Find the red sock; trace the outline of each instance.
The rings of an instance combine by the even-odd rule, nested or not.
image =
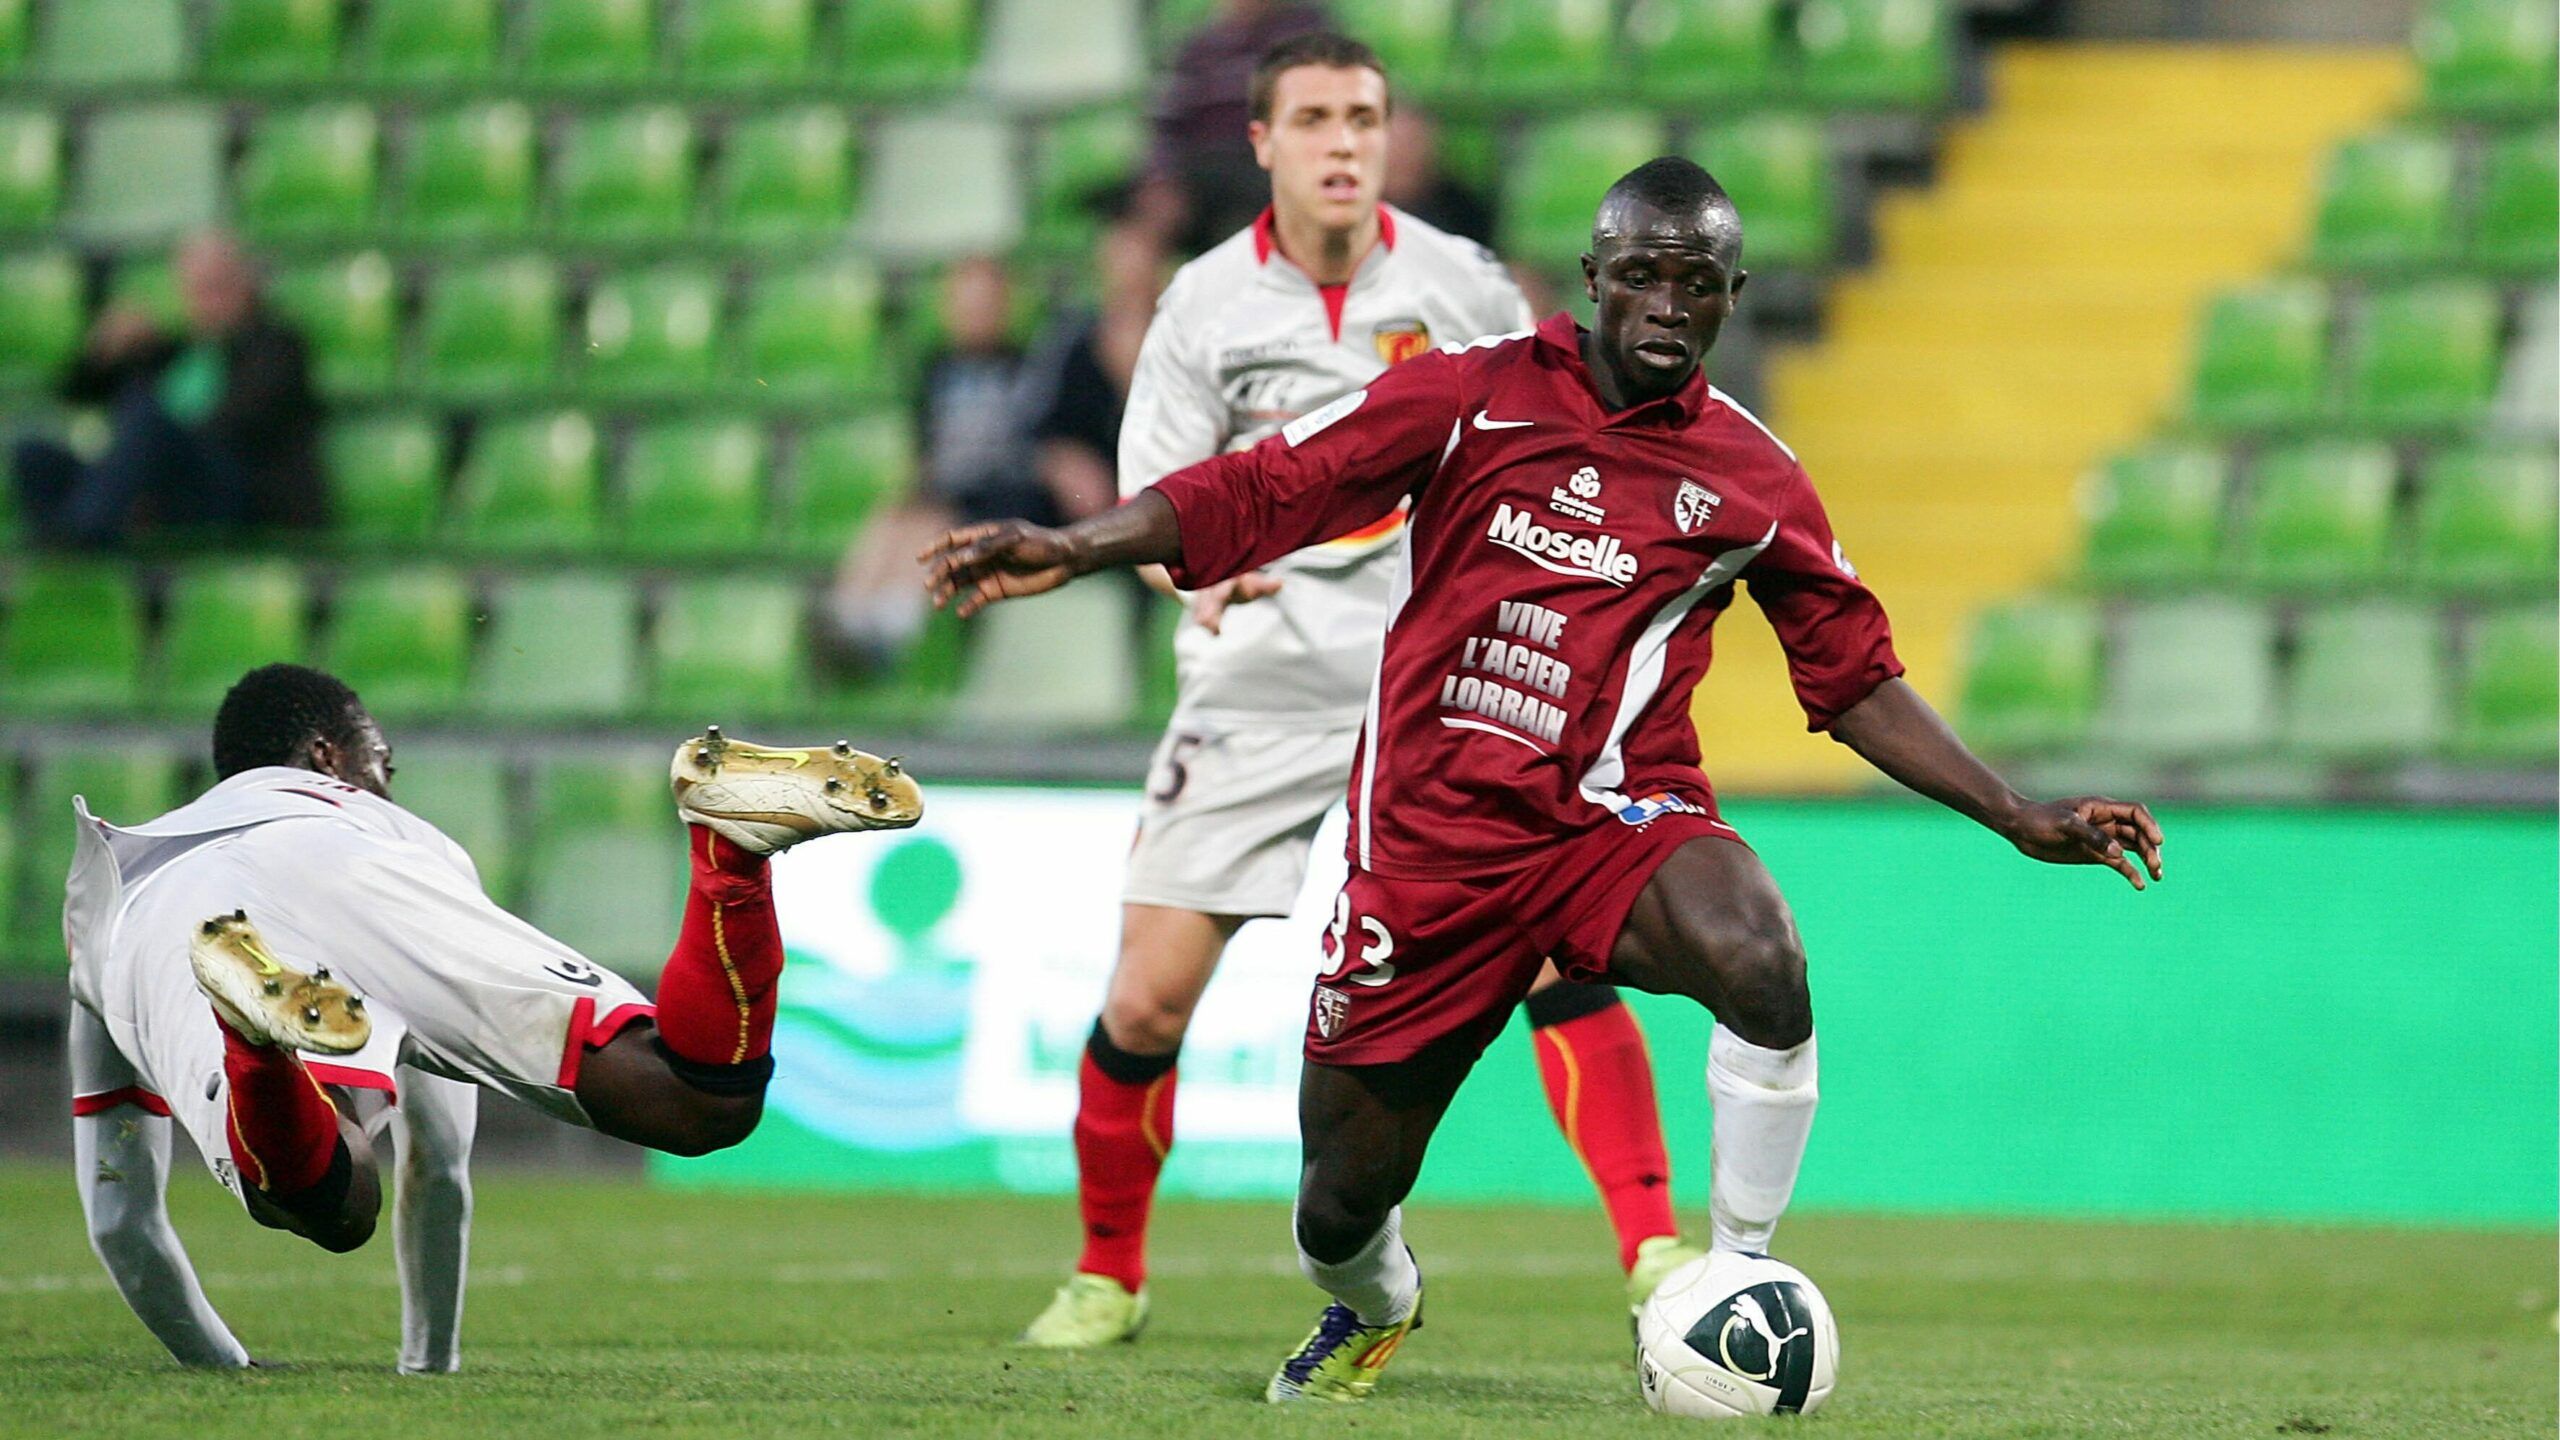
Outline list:
[[[260,1190],[283,1196],[307,1189],[326,1176],[341,1138],[335,1106],[292,1049],[253,1044],[216,1018],[224,1036],[228,1143],[242,1179]]]
[[[1647,1048],[1632,1012],[1621,1002],[1532,1030],[1539,1066],[1552,1111],[1568,1142],[1594,1179],[1618,1236],[1622,1268],[1632,1268],[1641,1240],[1678,1233],[1670,1202],[1668,1167]]]
[[[1171,1143],[1177,1071],[1168,1067],[1148,1081],[1116,1080],[1101,1070],[1089,1046],[1081,1062],[1079,1107],[1073,1133],[1078,1163],[1080,1209],[1086,1238],[1077,1271],[1110,1276],[1134,1292],[1144,1284],[1146,1228],[1155,1187]]]
[[[656,998],[658,1035],[669,1051],[684,1059],[706,1065],[735,1065],[762,1057],[768,1051],[776,1010],[776,984],[785,959],[771,895],[769,861],[704,827],[688,826],[691,881],[680,935],[662,973]]]

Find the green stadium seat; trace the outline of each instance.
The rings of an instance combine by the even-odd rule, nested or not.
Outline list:
[[[438,566],[367,570],[348,575],[334,595],[325,651],[327,668],[357,690],[379,718],[434,718],[454,713],[462,703],[475,622],[470,591],[460,576]]]
[[[648,80],[654,69],[654,0],[523,0],[519,21],[521,41],[514,68],[517,79],[536,86],[569,87],[636,84]]]
[[[2214,597],[2165,600],[2136,608],[2124,617],[2108,672],[2097,728],[2102,739],[2134,758],[2183,761],[2262,750],[2275,727],[2274,629],[2271,617],[2262,606]]]
[[[138,702],[143,640],[143,604],[130,572],[102,565],[37,565],[19,571],[9,591],[5,630],[0,632],[0,692],[14,711],[126,711]]]
[[[1498,104],[1520,105],[1575,100],[1596,94],[1610,77],[1615,37],[1609,0],[1477,0],[1469,29],[1471,90]]]
[[[94,816],[124,825],[142,824],[174,807],[180,800],[178,760],[170,750],[148,741],[109,745],[73,744],[37,752],[30,767],[28,787],[17,816],[26,859],[15,914],[11,948],[23,958],[34,958],[57,973],[67,965],[60,938],[64,885],[78,841],[72,799],[81,796]]]
[[[2446,590],[2552,589],[2554,579],[2556,533],[2560,533],[2560,497],[2555,497],[2555,458],[2549,450],[2470,446],[2440,450],[2427,466],[2418,516],[2420,573],[2429,583]]]
[[[2054,597],[2041,597],[1986,609],[1975,621],[1961,704],[1964,735],[1974,744],[1995,754],[2023,754],[2060,748],[2077,742],[2087,727],[2098,690],[2100,627],[2095,609],[2087,602]]]
[[[817,32],[814,0],[686,0],[679,68],[685,83],[704,88],[751,90],[797,85],[809,77]]]
[[[2541,274],[2554,269],[2556,249],[2560,249],[2560,145],[2546,128],[2509,134],[2491,143],[2484,154],[2482,189],[2477,221],[2471,237],[2470,259],[2476,267],[2507,274]]]
[[[460,473],[456,487],[453,528],[457,539],[479,548],[514,551],[574,551],[593,547],[599,536],[600,489],[597,433],[591,419],[577,411],[493,421],[484,426]]]
[[[251,86],[322,84],[332,79],[336,64],[342,6],[339,0],[217,0],[211,10],[207,45],[201,68],[206,77],[225,84]]]
[[[371,228],[376,190],[377,125],[372,111],[360,105],[336,104],[262,116],[253,129],[235,182],[235,208],[246,232],[263,240],[299,240],[352,234]]]
[[[1219,7],[1221,0],[1156,0],[1150,8],[1150,48],[1160,59],[1169,60],[1194,33],[1207,23]]]
[[[14,76],[22,66],[26,57],[31,0],[0,0],[0,76]],[[0,890],[6,890],[5,871],[0,871]]]
[[[2353,763],[2416,758],[2435,749],[2444,731],[2444,649],[2440,613],[2433,608],[2388,601],[2369,601],[2321,608],[2305,615],[2298,628],[2295,663],[2281,740],[2298,755],[2336,762]]]
[[[699,392],[715,378],[722,306],[722,281],[713,271],[695,266],[668,266],[601,279],[590,293],[585,318],[583,388],[592,395],[623,398],[680,396]]]
[[[562,574],[516,578],[499,583],[493,595],[488,630],[474,673],[470,695],[474,709],[488,718],[524,721],[589,721],[619,716],[627,710],[636,693],[638,600],[627,578],[606,575]]]
[[[1507,173],[1502,208],[1503,251],[1546,269],[1558,269],[1587,250],[1601,182],[1594,177],[1620,175],[1663,152],[1663,124],[1657,116],[1640,112],[1596,112],[1539,123],[1527,132],[1513,168]]]
[[[1747,100],[1765,95],[1778,88],[1779,47],[1775,0],[1638,0],[1626,18],[1626,42],[1635,64],[1638,94],[1656,103],[1690,105],[1705,102]]]
[[[683,835],[667,818],[659,826],[610,828],[559,835],[535,847],[522,888],[524,918],[594,962],[648,987],[664,963],[680,924],[688,874]]]
[[[2370,293],[2344,362],[2343,418],[2358,426],[2394,432],[2464,426],[2479,418],[2496,391],[2500,359],[2500,300],[2491,286],[2448,279]]]
[[[2324,413],[2330,299],[2326,288],[2309,280],[2279,280],[2221,293],[2207,311],[2191,388],[2191,409],[2198,422],[2218,428],[2235,429],[2308,425]]]
[[[994,114],[981,111],[895,114],[872,129],[867,154],[863,207],[854,236],[875,257],[938,263],[958,253],[1006,253],[1017,243],[1022,222],[1016,138],[1010,125]]]
[[[673,557],[707,554],[747,554],[756,550],[764,534],[765,441],[762,429],[750,420],[733,418],[668,421],[647,426],[632,435],[622,473],[622,547],[634,556]]]
[[[2236,538],[2241,571],[2257,583],[2286,588],[2325,588],[2396,580],[2390,558],[2395,478],[2393,456],[2386,446],[2338,441],[2315,441],[2271,451],[2258,460],[2245,520]]]
[[[180,571],[170,581],[161,631],[158,681],[150,695],[155,706],[197,720],[214,712],[229,688],[253,667],[279,661],[299,663],[306,659],[308,597],[301,570],[288,562],[273,561],[195,563]]]
[[[429,284],[420,320],[416,374],[424,384],[446,393],[473,398],[516,395],[549,387],[559,346],[560,279],[550,262],[529,255],[446,269]]]
[[[504,760],[484,746],[428,742],[395,745],[392,796],[399,804],[433,825],[469,853],[485,890],[503,904],[513,898],[512,789]]]
[[[1753,268],[1778,269],[1823,266],[1834,256],[1838,226],[1831,154],[1820,123],[1811,117],[1765,114],[1707,130],[1698,144],[1699,157],[1748,217],[1747,260]]]
[[[902,414],[876,413],[839,421],[804,434],[800,439],[790,496],[776,540],[782,547],[811,560],[832,560],[839,556],[875,510],[907,492],[915,466],[913,424]]]
[[[868,0],[846,12],[840,43],[840,73],[848,88],[861,98],[885,98],[951,89],[965,77],[976,51],[974,4],[969,0]]]
[[[588,830],[666,827],[672,819],[668,768],[662,757],[654,753],[599,754],[590,753],[550,760],[538,768],[533,783],[533,828],[537,837],[546,841],[565,834]]]
[[[1797,14],[1796,33],[1801,55],[1799,86],[1804,98],[1818,105],[1848,108],[1923,110],[1946,104],[1954,81],[1954,26],[1947,0],[1806,0]]]
[[[749,243],[798,240],[833,240],[849,222],[853,190],[851,125],[841,108],[811,105],[805,108],[748,116],[729,128],[715,180],[717,231],[727,240]]]
[[[761,276],[752,290],[745,315],[743,360],[757,393],[779,401],[837,399],[849,391],[869,390],[880,383],[880,282],[876,272],[859,261],[846,260]]]
[[[1456,0],[1336,0],[1331,9],[1340,28],[1370,45],[1386,66],[1397,96],[1428,96],[1447,90],[1455,78],[1453,54],[1457,25]]]
[[[60,368],[77,352],[82,335],[82,281],[78,262],[68,254],[48,251],[0,257],[0,391],[50,389]]]
[[[2331,269],[2398,269],[2436,265],[2450,258],[2455,237],[2457,153],[2449,136],[2406,130],[2365,136],[2345,142],[2332,154],[2325,174],[2312,243],[2312,259]]]
[[[1128,109],[1104,109],[1066,117],[1047,127],[1039,137],[1035,165],[1035,195],[1032,238],[1040,246],[1059,251],[1082,251],[1101,227],[1096,202],[1131,183],[1139,171],[1147,141],[1142,117]]]
[[[183,78],[189,65],[186,19],[179,0],[59,0],[47,8],[36,72],[40,79],[59,87],[89,89],[166,86]]]
[[[165,328],[175,330],[185,325],[185,314],[175,269],[168,255],[156,252],[130,255],[116,264],[109,281],[106,302],[108,306],[137,308]]]
[[[670,719],[699,724],[719,716],[764,717],[787,713],[805,696],[808,671],[803,635],[804,598],[801,587],[791,581],[722,576],[673,583],[662,597],[654,633],[653,708]]]
[[[2549,112],[2555,94],[2555,14],[2547,0],[2427,0],[2415,24],[2413,39],[2427,108],[2444,113],[2471,117]]]
[[[2112,457],[2088,477],[2082,494],[2087,523],[2083,569],[2093,581],[2115,588],[2179,588],[2204,578],[2214,567],[2223,536],[2225,503],[2229,488],[2229,460],[2219,448],[2199,443],[2160,441]]]
[[[2550,765],[2554,759],[2555,735],[2560,735],[2560,625],[2555,625],[2555,611],[2547,604],[2484,614],[2473,621],[2461,683],[2461,719],[2454,746],[2466,757],[2482,761]]]
[[[971,92],[1015,111],[1046,110],[1134,97],[1147,80],[1142,0],[983,0],[978,60],[971,76]]]
[[[422,118],[412,126],[400,194],[399,219],[406,228],[423,239],[471,240],[519,234],[531,226],[536,195],[535,126],[531,113],[519,102],[502,101],[472,105]]]
[[[365,43],[366,73],[377,84],[410,87],[434,87],[476,84],[488,80],[495,72],[501,21],[500,0],[372,0]]]
[[[94,244],[117,246],[158,244],[213,223],[221,214],[225,122],[216,108],[192,103],[167,103],[99,113],[87,121],[68,219],[70,229]]]
[[[323,392],[341,396],[376,394],[389,388],[397,366],[398,328],[398,281],[390,261],[380,251],[366,251],[340,259],[295,267],[280,274],[273,287],[278,306],[302,327],[314,350],[317,381]]]
[[[434,535],[441,497],[444,441],[440,425],[425,414],[391,413],[333,422],[324,441],[331,487],[333,527],[338,537],[360,545],[409,547],[429,541]]]
[[[555,160],[553,187],[555,221],[562,232],[589,241],[612,242],[665,238],[683,233],[691,219],[694,135],[690,117],[679,107],[654,105],[580,117],[566,126]]]
[[[63,179],[63,138],[60,117],[48,111],[16,110],[0,113],[0,233],[50,228],[59,209]]]

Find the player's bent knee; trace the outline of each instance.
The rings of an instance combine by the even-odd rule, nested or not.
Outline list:
[[[1338,1264],[1359,1252],[1384,1225],[1394,1202],[1373,1203],[1371,1199],[1308,1184],[1302,1187],[1295,1216],[1296,1239],[1302,1251],[1323,1263]]]
[[[1187,999],[1141,988],[1115,985],[1105,1002],[1100,1018],[1114,1046],[1133,1055],[1156,1056],[1171,1054],[1181,1048],[1194,1009]]]
[[[1813,1023],[1805,959],[1800,945],[1790,930],[1756,929],[1728,939],[1717,959],[1718,1019],[1752,1044],[1774,1049],[1791,1049],[1811,1036]]]

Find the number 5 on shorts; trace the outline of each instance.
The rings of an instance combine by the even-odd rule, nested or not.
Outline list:
[[[1352,918],[1350,897],[1346,891],[1338,894],[1334,917],[1329,932],[1342,963],[1336,970],[1320,978],[1322,984],[1350,983],[1371,987],[1385,986],[1394,979],[1397,970],[1389,960],[1395,950],[1394,939],[1385,925],[1374,917],[1359,917],[1359,925],[1367,940],[1355,959],[1348,941]],[[1369,966],[1367,973],[1351,974],[1354,966]]]

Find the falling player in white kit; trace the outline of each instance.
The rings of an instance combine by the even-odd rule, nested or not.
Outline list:
[[[75,802],[80,835],[64,908],[73,1000],[70,1033],[77,1180],[94,1247],[130,1306],[181,1364],[242,1367],[250,1356],[206,1301],[162,1208],[174,1119],[255,1220],[344,1252],[371,1238],[381,1197],[370,1137],[389,1117],[401,1178],[394,1221],[404,1314],[401,1370],[455,1369],[470,1207],[467,1167],[479,1086],[501,1091],[559,1119],[672,1153],[696,1154],[738,1143],[761,1118],[781,951],[766,862],[774,851],[826,834],[914,825],[922,797],[898,765],[850,748],[768,750],[708,732],[677,749],[670,779],[692,869],[682,930],[655,1000],[494,904],[461,847],[390,799],[391,748],[352,690],[321,671],[276,664],[252,671],[227,694],[214,725],[215,786],[193,803],[130,829],[105,824]]]
[[[1229,939],[1248,918],[1287,915],[1299,895],[1318,824],[1344,794],[1385,628],[1400,514],[1195,594],[1178,642],[1177,710],[1152,762],[1139,833],[1127,863],[1120,954],[1080,1069],[1076,1144],[1084,1244],[1075,1272],[1021,1337],[1030,1345],[1074,1349],[1134,1338],[1146,1321],[1145,1236],[1152,1196],[1172,1138],[1177,1058],[1190,1019]],[[1531,312],[1513,281],[1490,252],[1381,203],[1390,95],[1377,55],[1342,35],[1311,34],[1273,48],[1253,77],[1251,142],[1272,179],[1272,204],[1255,224],[1181,269],[1164,294],[1138,359],[1120,439],[1119,480],[1125,496],[1212,455],[1243,450],[1433,346],[1529,329]],[[1617,1235],[1632,1304],[1697,1251],[1677,1238],[1648,1053],[1632,1015],[1607,985],[1562,984],[1550,967],[1527,1004],[1542,1076],[1560,1127],[1598,1185]]]

